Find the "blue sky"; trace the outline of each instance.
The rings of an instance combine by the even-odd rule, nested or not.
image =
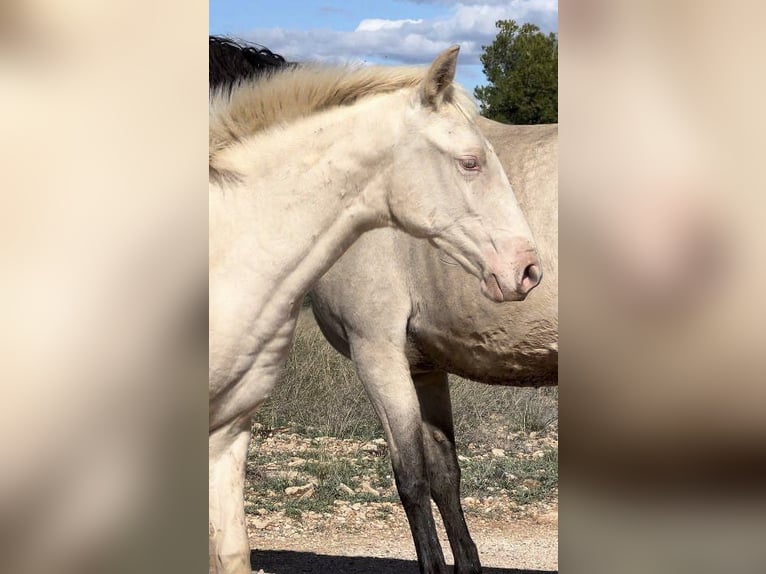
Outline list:
[[[479,58],[482,46],[491,43],[496,33],[495,20],[504,19],[535,23],[545,32],[558,32],[558,0],[275,0],[210,0],[210,34],[227,35],[261,44],[293,61],[315,60],[337,62],[360,62],[394,64],[427,64],[442,50],[453,44],[462,45],[457,80],[472,92],[474,86],[486,83]]]

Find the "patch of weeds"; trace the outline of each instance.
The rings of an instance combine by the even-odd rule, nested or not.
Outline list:
[[[341,483],[348,484],[355,475],[358,474],[358,469],[352,460],[342,458],[338,459],[324,458],[323,459],[308,461],[300,466],[300,470],[306,474],[310,475],[317,479],[321,485],[325,483],[331,483],[337,486]]]
[[[294,505],[290,505],[285,507],[285,517],[297,520],[302,520],[302,511]]]
[[[542,458],[519,459],[515,457],[493,458],[474,458],[462,463],[462,494],[466,496],[483,497],[498,494],[499,491],[506,490],[512,499],[520,504],[543,501],[550,497],[558,485],[558,449],[547,450]]]

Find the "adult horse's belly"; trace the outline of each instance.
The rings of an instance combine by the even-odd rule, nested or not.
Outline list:
[[[554,326],[547,324],[532,325],[525,339],[520,340],[516,334],[500,326],[490,329],[475,328],[467,322],[460,333],[456,331],[430,329],[409,333],[407,355],[414,372],[439,369],[487,384],[518,386],[549,386],[558,384],[558,345]]]

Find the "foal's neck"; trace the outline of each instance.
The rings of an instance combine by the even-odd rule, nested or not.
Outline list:
[[[278,261],[272,279],[278,286],[279,299],[294,306],[316,281],[364,231],[390,224],[386,182],[393,145],[401,135],[401,126],[392,120],[392,112],[404,104],[404,94],[394,93],[370,97],[352,106],[333,109],[302,120],[285,128],[257,134],[222,153],[216,160],[216,168],[234,172],[240,180],[222,189],[222,202],[230,201],[235,208],[227,210],[230,216],[241,220],[241,229],[256,236],[256,242],[273,247],[266,256]]]

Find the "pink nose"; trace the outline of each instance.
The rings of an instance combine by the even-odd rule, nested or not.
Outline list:
[[[542,278],[542,268],[536,250],[531,248],[527,242],[522,249],[510,249],[509,253],[513,253],[511,265],[500,263],[506,261],[495,259],[495,265],[491,265],[492,270],[484,280],[482,286],[484,294],[491,299],[498,302],[507,301],[522,301],[539,284]]]
[[[517,291],[525,296],[540,283],[542,276],[542,270],[538,259],[536,255],[533,255],[528,263],[523,267],[520,279],[518,282]]]
[[[540,284],[540,281],[543,277],[543,271],[535,249],[526,249],[515,256],[514,267],[518,270],[513,278],[513,284],[508,286],[513,290],[520,300],[525,299],[529,292]],[[510,293],[506,294],[506,289],[504,289],[505,299],[508,300]]]

